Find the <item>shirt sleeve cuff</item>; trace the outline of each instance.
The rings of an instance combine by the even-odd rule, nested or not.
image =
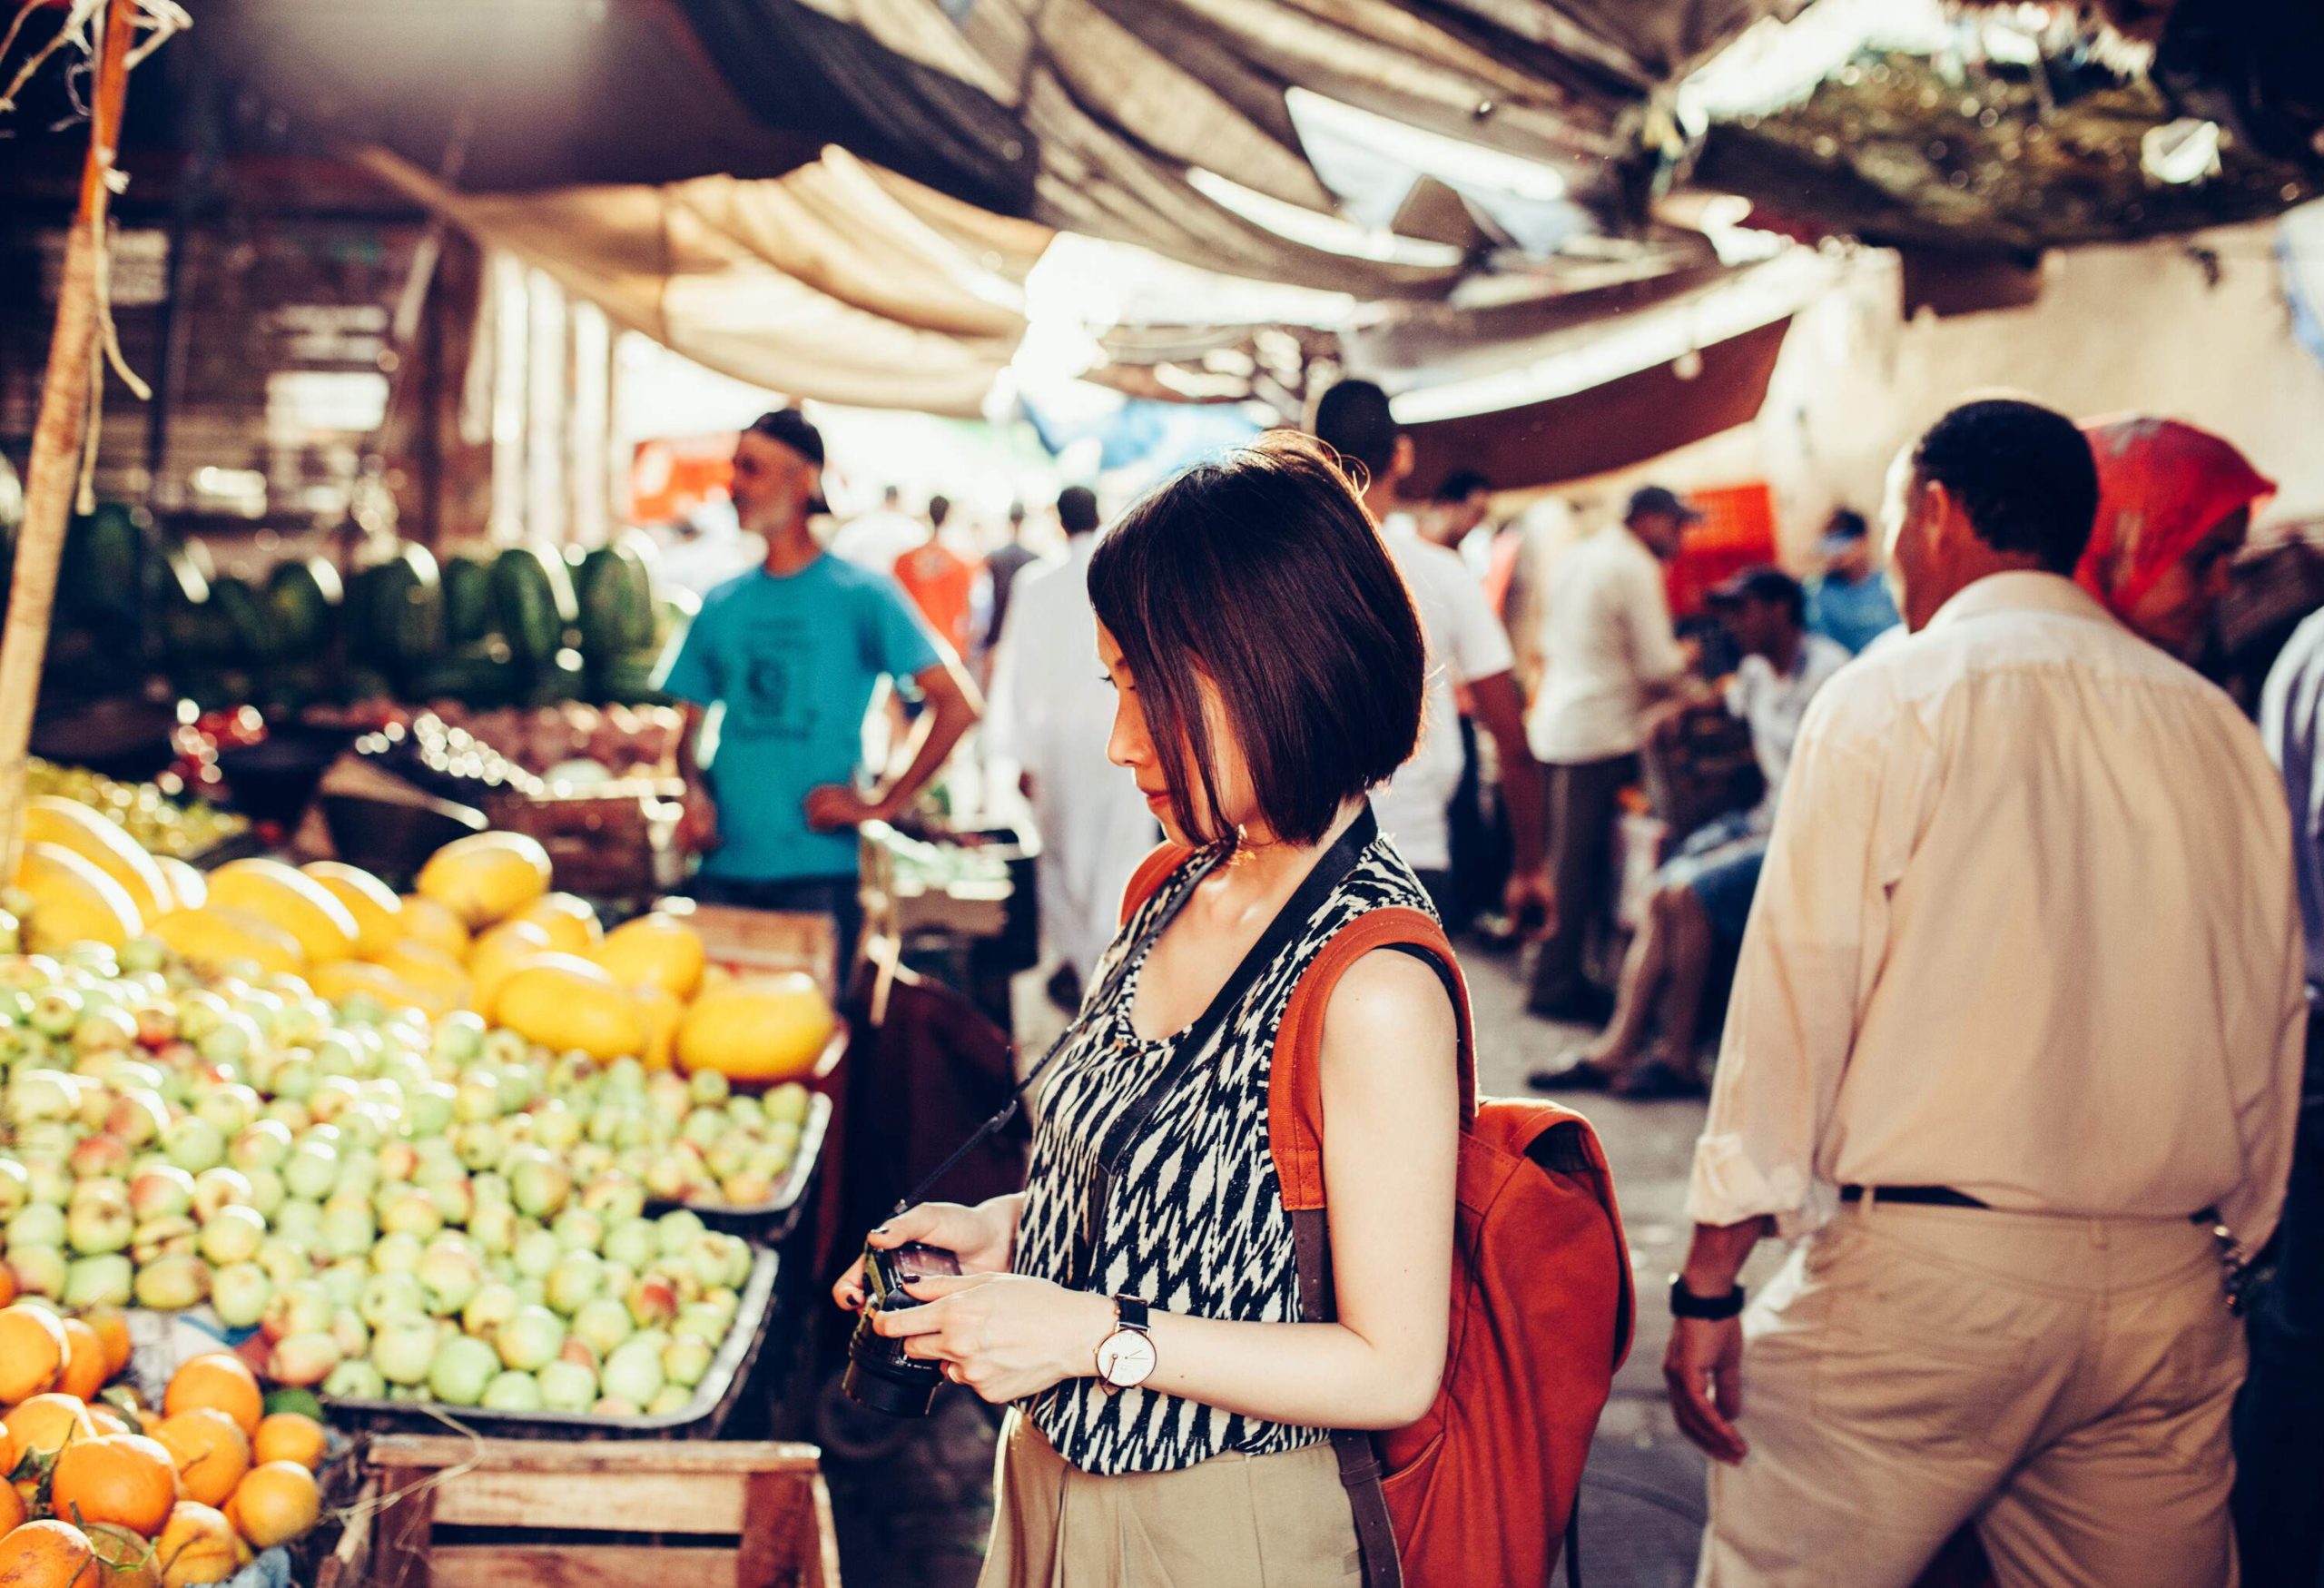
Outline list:
[[[1829,1218],[1834,1201],[1827,1188],[1817,1187],[1799,1166],[1785,1165],[1765,1168],[1752,1159],[1741,1137],[1732,1134],[1704,1135],[1697,1144],[1686,1207],[1687,1217],[1694,1223],[1713,1227],[1729,1226],[1764,1216],[1774,1217],[1780,1235],[1789,1239],[1816,1228]]]

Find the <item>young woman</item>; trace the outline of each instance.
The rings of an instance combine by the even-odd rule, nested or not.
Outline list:
[[[1326,1429],[1389,1429],[1416,1420],[1433,1401],[1445,1360],[1458,1114],[1453,1007],[1432,969],[1396,952],[1368,954],[1338,982],[1326,1011],[1321,1072],[1335,1323],[1298,1323],[1295,1258],[1265,1130],[1271,1050],[1292,985],[1336,928],[1381,905],[1427,908],[1425,892],[1374,825],[1364,794],[1410,755],[1422,714],[1423,644],[1413,607],[1374,528],[1328,454],[1306,439],[1276,433],[1222,463],[1196,467],[1135,507],[1095,553],[1089,573],[1101,666],[1120,696],[1108,753],[1137,784],[1185,860],[1139,907],[1095,972],[1090,992],[1045,1084],[1027,1191],[976,1206],[922,1205],[872,1234],[875,1246],[922,1241],[957,1251],[966,1275],[911,1287],[927,1304],[875,1323],[991,1403],[1015,1403],[1004,1425],[995,1528],[982,1586],[1230,1583],[1268,1588],[1360,1583],[1356,1534]],[[834,1287],[842,1306],[862,1305],[860,1269]],[[1120,1166],[1099,1193],[1100,1158]]]

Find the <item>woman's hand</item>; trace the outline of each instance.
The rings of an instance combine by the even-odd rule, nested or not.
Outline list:
[[[919,1280],[906,1289],[925,1305],[894,1312],[874,1311],[872,1327],[883,1336],[902,1339],[905,1356],[943,1363],[946,1377],[969,1387],[989,1403],[1000,1405],[1040,1393],[1061,1381],[1095,1373],[1097,1347],[1112,1330],[1116,1313],[1110,1298],[1026,1276],[986,1274]]]
[[[954,1252],[965,1275],[1005,1273],[1010,1266],[1019,1216],[1022,1206],[1022,1195],[998,1197],[974,1207],[948,1203],[927,1203],[915,1206],[869,1233],[866,1244],[885,1250],[916,1241]],[[860,1310],[865,1298],[862,1258],[833,1286],[833,1299],[845,1310]]]

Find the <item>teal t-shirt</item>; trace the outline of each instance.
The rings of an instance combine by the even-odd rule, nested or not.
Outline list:
[[[788,577],[754,569],[710,591],[661,684],[665,693],[712,710],[715,744],[705,770],[724,842],[704,860],[704,874],[742,882],[853,874],[859,860],[853,832],[815,833],[807,824],[803,803],[812,788],[850,781],[861,760],[862,724],[880,677],[910,678],[940,661],[934,643],[893,578],[826,555]]]

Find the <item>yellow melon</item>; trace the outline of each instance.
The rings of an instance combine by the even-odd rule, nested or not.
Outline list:
[[[340,862],[320,861],[300,867],[300,871],[329,892],[348,910],[357,924],[356,955],[372,959],[405,937],[401,918],[403,904],[399,897],[371,873]]]
[[[494,1018],[496,1001],[502,984],[518,968],[555,951],[546,929],[529,921],[508,921],[491,928],[475,939],[466,963],[472,985],[467,1006],[489,1020]]]
[[[495,1000],[495,1019],[531,1041],[559,1051],[578,1050],[602,1061],[642,1053],[647,1036],[645,1013],[635,995],[616,984],[603,969],[576,957],[552,953],[541,956],[517,969],[501,983]]]
[[[448,906],[472,932],[509,917],[542,897],[549,889],[553,872],[547,851],[535,839],[520,834],[489,831],[457,840],[438,850],[424,865],[416,883],[420,893]]]
[[[171,896],[169,909],[198,909],[207,902],[208,885],[204,873],[185,861],[172,856],[155,856],[155,863],[163,876]]]
[[[437,901],[416,893],[401,895],[400,924],[402,936],[427,942],[458,957],[465,958],[469,951],[470,936],[468,928],[451,910]]]
[[[624,986],[655,985],[681,1000],[692,999],[702,981],[706,955],[703,940],[691,925],[670,914],[656,912],[635,918],[609,932],[590,956]]]
[[[741,1082],[767,1082],[795,1079],[812,1070],[836,1025],[834,1015],[815,981],[803,972],[746,977],[704,990],[686,1012],[676,1039],[679,1064],[687,1070],[712,1070]]]
[[[257,913],[227,906],[205,905],[200,908],[174,911],[151,924],[150,932],[202,971],[215,974],[246,962],[269,974],[300,976],[306,974],[306,959],[296,937]]]
[[[670,1070],[675,1062],[677,1034],[686,1014],[686,1005],[668,990],[646,981],[633,989],[645,1021],[646,1038],[641,1059],[647,1070]]]
[[[459,959],[431,944],[415,938],[398,941],[382,952],[369,957],[372,962],[389,971],[445,1012],[466,1004],[471,993],[471,978]]]
[[[152,856],[126,833],[122,826],[84,803],[56,795],[36,795],[26,802],[25,819],[25,841],[54,843],[80,854],[121,884],[143,919],[165,912],[173,903],[167,882]]]
[[[231,862],[210,873],[210,904],[245,910],[271,922],[296,939],[309,962],[318,963],[350,956],[359,938],[356,920],[346,906],[319,882],[283,863],[269,859],[252,858]]]
[[[53,953],[78,942],[92,941],[117,949],[143,929],[139,910],[130,893],[98,864],[75,850],[42,841],[26,843],[15,882],[33,901],[33,909],[25,925],[25,946],[33,952]]]
[[[524,907],[510,919],[533,922],[547,932],[556,952],[588,957],[606,935],[594,908],[585,900],[567,893],[550,893]]]

